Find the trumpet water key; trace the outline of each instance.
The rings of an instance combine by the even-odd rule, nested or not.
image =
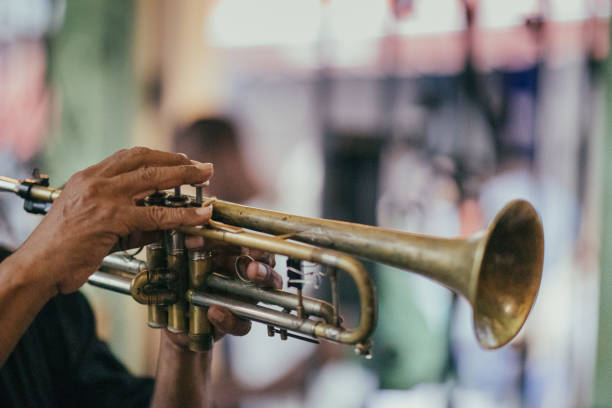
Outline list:
[[[188,333],[193,350],[208,349],[212,344],[212,328],[206,317],[206,308],[212,305],[224,306],[240,317],[268,325],[268,334],[280,333],[282,338],[293,337],[313,341],[320,339],[354,345],[357,353],[369,356],[370,337],[375,327],[377,315],[374,285],[357,257],[404,269],[432,279],[465,297],[472,305],[475,336],[483,348],[492,349],[505,345],[517,334],[527,318],[539,289],[543,263],[543,234],[541,222],[534,208],[527,201],[517,200],[507,203],[488,228],[467,239],[437,238],[352,223],[303,217],[215,200],[213,206],[213,215],[209,224],[201,227],[186,227],[164,232],[164,240],[147,246],[147,263],[119,254],[106,256],[99,271],[90,276],[90,284],[130,295],[138,302],[148,305],[149,326]],[[290,282],[297,292],[262,289],[240,279],[229,279],[215,273],[213,266],[214,253],[185,250],[184,235],[200,235],[209,242],[213,240],[287,256]],[[36,173],[34,179],[20,180],[0,177],[0,191],[14,192],[26,200],[24,207],[31,212],[45,213],[62,191],[48,187],[48,179]],[[344,327],[338,312],[340,301],[337,291],[336,273],[346,273],[354,280],[360,303],[359,323],[353,328]],[[302,295],[301,265],[306,262],[319,264],[330,273],[331,302]],[[172,195],[161,191],[148,197],[145,205],[198,206],[211,202],[202,193],[201,186],[196,186],[196,198],[182,195],[178,186]]]

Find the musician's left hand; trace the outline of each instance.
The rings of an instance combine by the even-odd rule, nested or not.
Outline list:
[[[243,248],[223,243],[214,243],[205,245],[202,237],[192,236],[186,238],[186,245],[188,249],[204,248],[208,251],[214,251],[214,268],[215,272],[224,274],[235,279],[237,273],[260,287],[282,289],[282,277],[274,270],[275,262],[274,255],[270,253],[251,249]],[[238,336],[247,335],[251,327],[251,322],[236,316],[224,307],[213,305],[208,309],[208,318],[215,328],[215,341],[227,334]],[[174,334],[166,330],[164,334],[172,343],[186,350],[190,339],[184,334]]]
[[[172,406],[211,406],[212,388],[210,380],[210,373],[212,353],[210,351],[194,352],[188,348],[189,338],[184,334],[174,334],[166,330],[162,331],[155,390],[151,406],[153,408]],[[202,247],[215,252],[215,271],[231,275],[235,274],[236,265],[243,269],[238,272],[259,286],[281,289],[282,283],[281,277],[273,269],[275,263],[273,255],[259,251],[249,250],[226,244],[217,244],[212,248],[204,243],[201,237],[187,237],[186,246],[192,249]],[[232,314],[228,309],[217,306],[211,306],[208,311],[208,317],[215,329],[215,340],[226,334],[241,336],[249,332],[251,323]],[[249,262],[239,262],[243,259],[254,260]]]

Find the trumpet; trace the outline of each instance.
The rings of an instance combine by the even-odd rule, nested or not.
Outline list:
[[[213,329],[206,317],[207,308],[213,305],[226,307],[237,316],[267,325],[269,336],[280,334],[281,339],[292,337],[315,342],[319,339],[356,346],[355,352],[370,358],[371,340],[377,318],[375,288],[363,265],[356,257],[392,266],[427,277],[466,298],[472,306],[474,333],[480,345],[487,350],[502,347],[515,337],[528,317],[540,286],[543,263],[544,242],[541,220],[532,205],[523,200],[510,201],[497,215],[488,228],[466,239],[432,237],[359,224],[300,216],[250,207],[203,196],[201,184],[193,197],[181,194],[180,185],[172,193],[158,191],[145,199],[146,205],[183,206],[202,206],[213,202],[213,215],[208,225],[164,231],[163,239],[146,247],[146,263],[123,253],[107,255],[98,270],[89,279],[89,284],[128,295],[148,307],[148,326],[188,334],[192,350],[204,350],[212,347]],[[331,301],[303,296],[301,279],[293,279],[294,292],[255,287],[238,273],[239,279],[230,279],[214,272],[213,265],[214,253],[201,250],[186,250],[183,240],[186,235],[202,236],[207,241],[218,241],[287,256],[288,273],[301,276],[304,263],[320,264],[330,281]],[[48,177],[35,172],[33,179],[17,180],[0,176],[0,191],[13,192],[25,199],[24,208],[30,212],[45,214],[62,191],[49,187]],[[359,321],[355,327],[345,327],[339,314],[338,273],[345,273],[353,279],[360,302]]]

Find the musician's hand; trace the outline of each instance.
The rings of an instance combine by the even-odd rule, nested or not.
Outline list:
[[[23,252],[45,264],[46,268],[35,268],[46,272],[40,278],[55,286],[60,293],[67,293],[77,290],[97,268],[103,259],[118,242],[120,238],[129,245],[142,244],[155,239],[155,231],[189,225],[201,225],[208,221],[212,212],[212,208],[173,208],[136,206],[137,201],[156,191],[184,184],[200,183],[209,179],[213,173],[212,165],[189,161],[184,155],[169,153],[139,147],[120,151],[99,163],[77,173],[70,178],[63,191],[41,223],[22,246]]]
[[[222,271],[229,275],[234,277],[238,273],[258,286],[262,287],[280,289],[282,288],[282,277],[274,270],[275,262],[274,255],[266,252],[242,248],[238,248],[239,253],[230,251],[233,247],[228,245],[226,256],[222,257],[217,257],[219,264],[218,270]],[[241,336],[245,335],[250,331],[251,325],[250,321],[237,317],[225,308],[213,305],[209,308],[208,317],[211,322],[215,327],[215,340],[226,334]]]
[[[282,289],[282,277],[274,270],[275,262],[274,255],[266,252],[243,248],[223,243],[215,243],[205,246],[202,237],[191,236],[186,238],[186,246],[191,249],[201,248],[214,252],[214,270],[218,273],[222,273],[233,278],[238,278],[235,274],[240,273],[242,277],[251,281],[256,285],[262,287]],[[251,322],[236,316],[227,309],[222,307],[213,305],[208,309],[208,318],[215,328],[215,341],[227,334],[238,336],[246,335],[251,327]],[[169,343],[187,351],[189,340],[187,335],[175,334],[165,331],[164,335],[169,342],[162,338],[162,344]]]

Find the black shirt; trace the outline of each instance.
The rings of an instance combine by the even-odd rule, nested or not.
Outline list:
[[[21,339],[4,365],[0,369],[0,407],[42,407],[145,407],[149,405],[153,390],[153,379],[133,377],[126,369],[112,354],[106,344],[97,337],[95,329],[95,320],[91,309],[83,294],[77,293],[57,296],[45,305]],[[0,250],[0,260],[5,258]]]

